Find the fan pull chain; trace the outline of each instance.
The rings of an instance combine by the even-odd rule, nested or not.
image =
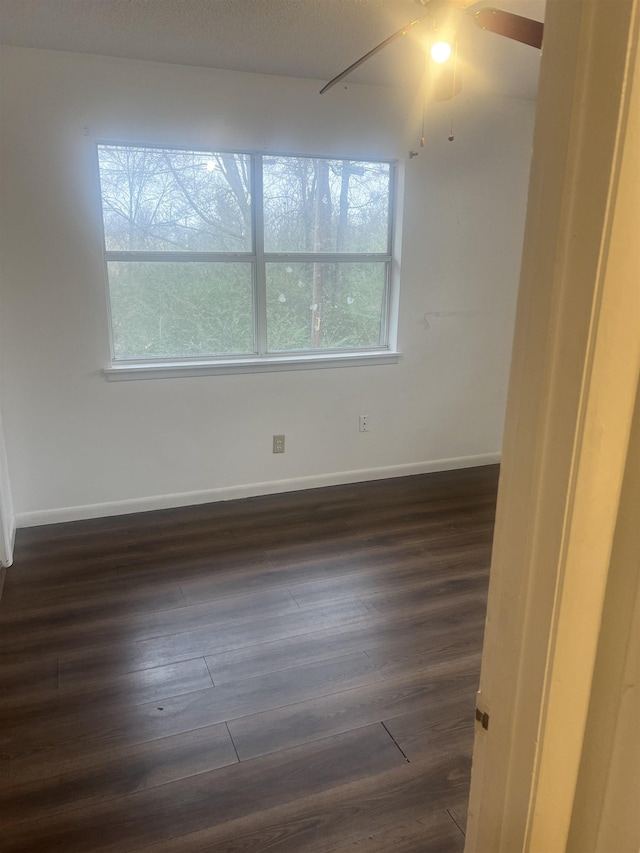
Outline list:
[[[420,143],[421,148],[425,148],[425,121],[426,105],[428,89],[427,85],[429,72],[429,59],[427,53],[425,64],[425,70],[423,75],[422,96],[422,125]]]
[[[457,77],[458,49],[458,39],[457,36],[455,40],[454,53],[453,80],[453,91],[455,96]],[[454,133],[454,117],[455,109],[452,104],[450,131],[448,138],[448,141],[452,142],[455,138]]]

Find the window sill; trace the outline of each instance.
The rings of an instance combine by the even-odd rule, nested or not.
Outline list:
[[[187,362],[168,361],[164,362],[131,362],[114,364],[103,370],[107,380],[112,381],[182,377],[191,377],[209,375],[272,372],[343,367],[368,366],[399,363],[401,352],[377,351],[368,352],[273,356],[209,361]]]

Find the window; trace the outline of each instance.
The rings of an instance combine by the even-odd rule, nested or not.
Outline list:
[[[389,334],[392,210],[394,169],[392,163],[296,156],[291,157],[230,152],[191,151],[103,144],[98,147],[110,313],[113,365],[286,360],[296,356],[388,352]]]

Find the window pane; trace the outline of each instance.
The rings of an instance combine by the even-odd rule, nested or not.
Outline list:
[[[254,340],[252,304],[252,266],[248,263],[200,263],[108,262],[108,269],[115,359],[133,359],[160,357],[192,357],[254,353]]]
[[[196,152],[115,146],[98,146],[106,250],[111,251],[199,251],[248,252],[252,251],[250,181],[250,157],[242,154]]]
[[[265,252],[340,252],[387,253],[389,249],[389,221],[390,165],[382,163],[300,157],[278,157],[264,156],[263,161]]]
[[[382,320],[385,304],[386,263],[267,263],[267,334],[269,351],[374,347],[384,345]]]

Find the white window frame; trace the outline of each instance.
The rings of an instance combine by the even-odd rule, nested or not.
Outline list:
[[[249,156],[251,164],[252,251],[235,253],[215,252],[114,251],[106,249],[104,225],[102,235],[107,304],[110,363],[103,371],[108,381],[236,373],[265,372],[397,363],[402,355],[396,348],[398,277],[398,265],[394,259],[396,207],[397,199],[397,170],[395,160],[308,154],[291,154],[223,149],[215,149],[215,153],[227,153]],[[255,352],[246,354],[198,357],[125,359],[115,357],[109,287],[108,264],[115,261],[200,263],[250,263],[252,268],[252,297]],[[385,253],[272,253],[264,251],[263,204],[263,158],[284,157],[384,163],[389,165],[388,245]],[[271,263],[384,263],[386,272],[382,312],[382,345],[373,347],[341,349],[267,351],[266,264]],[[96,143],[96,163],[99,147],[156,148],[163,150],[214,152],[208,149],[101,140]]]

